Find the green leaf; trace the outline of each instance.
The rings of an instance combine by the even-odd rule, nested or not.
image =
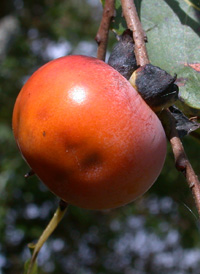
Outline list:
[[[111,24],[110,28],[118,35],[121,35],[127,28],[126,22],[122,14],[122,12],[121,1],[119,0],[115,0],[115,16],[112,23]],[[105,0],[100,0],[103,7],[104,7],[105,3]]]
[[[24,274],[27,274],[27,272],[29,268],[30,263],[30,259],[29,259],[25,262],[24,269]],[[37,264],[35,263],[32,270],[30,274],[39,274],[39,272]]]
[[[179,85],[182,104],[190,108],[191,115],[195,113],[195,115],[200,115],[200,94],[199,90],[200,76],[200,50],[199,27],[200,27],[198,19],[197,9],[188,4],[188,1],[176,0],[177,1],[166,0],[164,1],[147,0],[142,1],[141,10],[142,25],[147,34],[148,39],[147,48],[151,63],[158,66],[172,74],[177,73],[177,81]]]
[[[105,0],[100,0],[101,3],[104,8],[105,2]]]
[[[124,17],[123,16],[122,8],[120,0],[115,0],[115,16],[112,23],[110,27],[112,31],[118,35],[120,35],[127,29],[127,25]],[[138,12],[139,17],[140,15],[141,0],[136,0],[135,2],[136,8]],[[105,2],[105,0],[100,0],[101,3],[104,8]]]
[[[127,28],[126,22],[123,16],[122,11],[121,2],[120,0],[116,0],[115,3],[115,8],[116,14],[114,18],[112,23],[111,24],[111,29],[116,33],[119,35],[121,35]]]

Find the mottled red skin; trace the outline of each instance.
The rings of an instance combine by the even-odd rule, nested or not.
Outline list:
[[[166,151],[166,141],[165,134],[159,119],[125,78],[112,68],[103,62],[93,58],[82,56],[68,56],[49,62],[34,73],[23,87],[16,101],[13,116],[13,129],[16,141],[24,158],[37,175],[49,188],[53,192],[62,199],[70,204],[89,209],[101,209],[114,208],[129,203],[148,190],[160,173],[165,159]]]

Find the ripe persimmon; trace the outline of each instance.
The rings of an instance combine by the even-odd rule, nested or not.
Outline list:
[[[160,121],[156,115],[126,79],[110,66],[98,59],[84,56],[67,56],[52,61],[43,66],[34,73],[26,83],[19,94],[15,104],[13,116],[13,131],[18,146],[24,158],[40,179],[49,189],[63,200],[70,204],[89,209],[105,209],[118,207],[129,203],[148,190],[157,178],[162,169],[166,153],[166,140],[165,133]]]

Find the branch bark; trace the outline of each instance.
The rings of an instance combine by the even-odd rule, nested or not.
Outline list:
[[[188,159],[181,141],[178,135],[175,124],[175,121],[169,110],[165,110],[162,112],[166,112],[164,114],[168,119],[170,126],[170,132],[169,130],[167,136],[170,142],[174,156],[175,161],[175,165],[178,171],[182,172],[182,173],[185,177],[189,187],[191,190],[197,209],[199,215],[200,217],[200,183],[197,176],[194,171]]]
[[[181,171],[184,175],[190,188],[193,195],[198,212],[200,218],[200,183],[197,176],[194,171],[188,159],[183,146],[177,132],[175,124],[174,119],[169,110],[164,110],[168,120],[170,124],[170,130],[167,134],[171,145],[175,160],[175,165],[178,171]],[[145,65],[149,63],[149,61],[146,49],[143,29],[140,21],[135,7],[134,0],[121,0],[123,12],[125,18],[127,23],[128,28],[130,28],[133,32],[133,37],[135,44],[135,52],[137,64],[141,66]]]
[[[114,16],[115,8],[114,3],[115,5],[115,0],[106,0],[104,8],[101,22],[97,33],[95,39],[98,45],[97,56],[98,59],[105,61],[107,45],[110,24]]]
[[[149,63],[148,55],[147,52],[145,44],[145,37],[143,29],[137,13],[137,11],[133,0],[121,0],[123,14],[127,23],[127,27],[133,32],[133,38],[135,45],[135,54],[138,67],[139,66],[143,66]]]

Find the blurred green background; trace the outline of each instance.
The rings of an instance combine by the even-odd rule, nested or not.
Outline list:
[[[18,152],[13,136],[11,123],[14,102],[22,86],[28,78],[39,66],[52,59],[69,54],[82,54],[95,56],[97,47],[94,40],[102,14],[102,8],[99,0],[39,0],[1,0],[0,7],[0,61],[1,65],[0,74],[0,274],[22,273],[24,262],[31,256],[27,244],[38,239],[57,207],[58,200],[35,176],[25,180],[24,175],[29,169]],[[64,219],[42,249],[38,259],[40,269],[39,273],[100,274],[106,273],[133,274],[163,274],[168,273],[173,274],[200,273],[200,227],[191,193],[183,176],[177,172],[174,165],[173,155],[169,147],[166,163],[160,177],[154,185],[145,195],[129,205],[114,210],[98,212],[85,210],[70,206]],[[199,162],[200,144],[190,137],[186,137],[183,141],[187,153],[195,170],[199,174],[200,167]],[[115,41],[114,35],[110,33],[109,51]]]

